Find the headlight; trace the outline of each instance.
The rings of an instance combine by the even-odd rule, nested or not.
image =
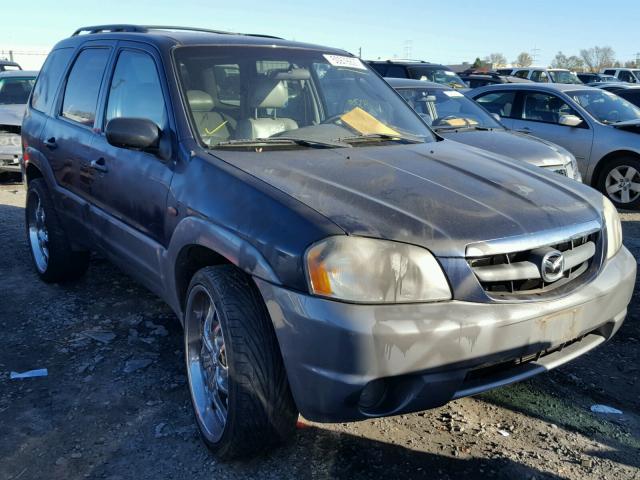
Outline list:
[[[307,277],[311,294],[347,301],[366,303],[394,303],[439,301],[451,299],[451,291],[442,269],[431,253],[424,249],[413,245],[362,237],[334,236],[326,239],[310,247],[306,254]]]
[[[565,155],[568,164],[567,167],[567,171],[568,177],[580,182],[582,182],[582,177],[578,167],[577,161],[574,155],[568,152]]]
[[[607,235],[607,260],[614,256],[622,246],[622,230],[620,218],[617,210],[610,200],[603,196],[603,213]]]

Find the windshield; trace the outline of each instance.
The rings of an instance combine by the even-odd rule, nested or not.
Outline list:
[[[592,91],[584,91],[568,92],[571,97],[580,105],[599,121],[606,124],[610,124],[620,122],[640,119],[640,109],[629,102],[610,92],[601,90],[596,90]]]
[[[267,147],[294,143],[296,148],[307,147],[349,147],[353,138],[389,142],[402,139],[420,142],[436,140],[434,135],[415,113],[396,95],[390,87],[357,58],[295,48],[198,46],[177,48],[174,57],[195,130],[204,144],[212,148],[227,148],[231,145],[257,144],[259,140],[268,140]]]
[[[504,127],[484,109],[458,91],[453,90],[421,88],[401,88],[397,90],[415,111],[420,114],[427,123],[437,130],[442,129],[478,128],[493,128],[500,129]]]
[[[426,66],[413,66],[408,68],[411,78],[419,80],[424,80],[446,85],[452,88],[469,88],[460,77],[453,71],[442,68],[437,68]]]
[[[30,93],[35,81],[35,77],[5,77],[0,79],[0,104],[26,104]]]
[[[583,82],[575,75],[568,71],[557,71],[549,70],[548,72],[552,79],[554,83],[575,84],[582,84]]]

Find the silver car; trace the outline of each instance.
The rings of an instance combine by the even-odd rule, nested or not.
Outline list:
[[[15,71],[0,71],[0,172],[20,172],[19,160],[21,155],[21,141],[20,132],[26,104],[38,72],[17,70]]]
[[[575,157],[564,148],[542,139],[509,130],[487,111],[458,91],[441,84],[408,79],[385,78],[385,79],[438,134],[449,139],[508,157],[518,162],[525,162],[560,174],[581,182],[581,179]]]
[[[564,147],[575,155],[584,181],[603,192],[619,208],[640,208],[640,109],[610,92],[581,85],[545,84],[506,84],[482,87],[474,90],[467,94],[491,112],[499,115],[507,127],[548,140]]]

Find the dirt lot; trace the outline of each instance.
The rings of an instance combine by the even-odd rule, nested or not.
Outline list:
[[[323,425],[302,421],[296,439],[288,446],[251,462],[217,463],[197,438],[186,388],[181,330],[173,314],[161,301],[104,261],[95,258],[86,277],[78,283],[61,286],[41,284],[31,267],[23,230],[24,189],[20,184],[0,185],[0,380],[0,480],[93,478],[122,479],[303,478],[463,478],[537,479],[550,478],[593,479],[640,479],[640,295],[636,292],[627,321],[613,341],[571,364],[528,382],[452,403],[434,411],[360,423]],[[625,243],[640,259],[640,214],[624,214]],[[21,371],[47,367],[48,377],[10,381],[10,371]],[[607,404],[623,411],[622,415],[593,414],[589,409],[592,404]]]

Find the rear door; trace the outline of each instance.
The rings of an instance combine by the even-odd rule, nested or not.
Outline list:
[[[593,130],[585,118],[560,97],[550,92],[524,90],[519,92],[518,106],[513,123],[513,128],[518,131],[531,134],[562,146],[574,154],[580,165],[581,173],[585,176],[586,161],[590,156],[593,138]],[[561,115],[576,115],[584,121],[576,128],[558,124]]]
[[[92,189],[95,207],[91,209],[92,219],[100,246],[114,261],[138,277],[153,291],[160,285],[159,251],[167,245],[166,223],[167,198],[173,173],[172,151],[175,151],[173,143],[175,136],[173,122],[168,115],[168,93],[157,52],[151,47],[134,42],[120,42],[110,77],[107,81],[100,121],[100,129],[93,141],[94,163],[97,167]],[[160,154],[132,150],[113,146],[108,143],[104,131],[108,122],[115,118],[146,118],[156,123],[162,132]]]
[[[63,84],[61,92],[50,117],[45,125],[41,138],[54,174],[63,208],[61,210],[66,217],[72,231],[84,235],[89,235],[88,216],[88,205],[91,201],[91,173],[89,169],[90,162],[95,156],[91,145],[96,136],[95,127],[98,98],[103,85],[103,80],[107,65],[113,52],[114,42],[87,42],[74,59]]]

